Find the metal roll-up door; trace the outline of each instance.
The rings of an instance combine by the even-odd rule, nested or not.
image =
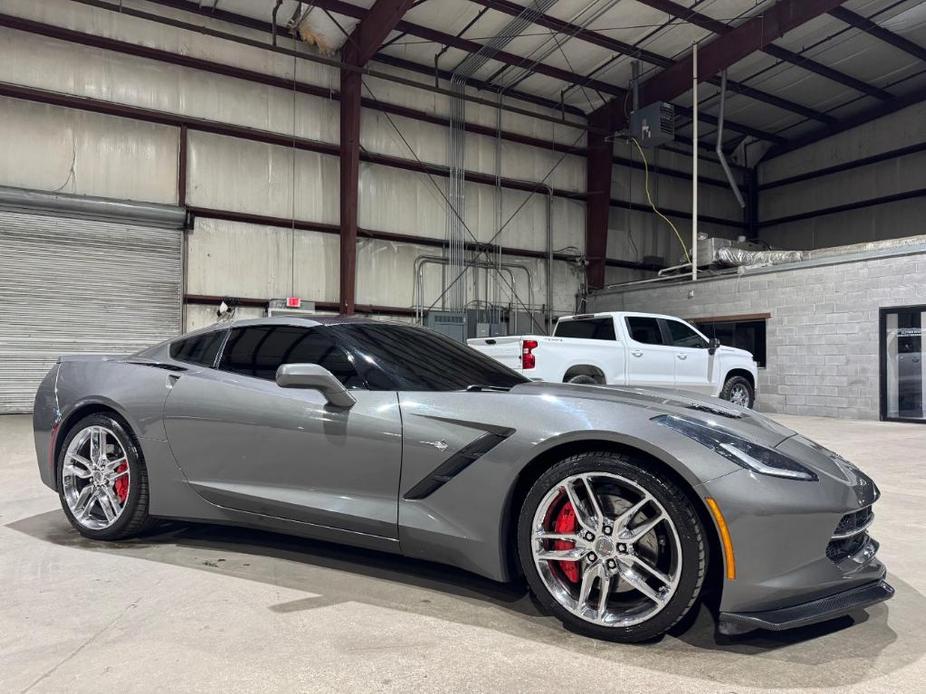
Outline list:
[[[182,230],[132,224],[0,210],[0,413],[31,412],[37,386],[59,355],[79,352],[116,354],[134,352],[181,332],[182,256]]]

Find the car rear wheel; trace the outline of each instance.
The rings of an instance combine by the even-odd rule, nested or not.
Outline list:
[[[133,536],[146,525],[148,518],[148,491],[147,474],[140,451],[131,435],[118,420],[103,414],[93,414],[79,421],[67,434],[58,456],[58,489],[62,507],[69,521],[76,530],[86,537],[102,540],[115,540]]]
[[[753,387],[749,380],[742,376],[733,376],[727,379],[721,392],[720,397],[734,404],[748,408],[752,408],[755,396]]]
[[[705,531],[690,501],[675,484],[651,474],[625,455],[604,451],[580,453],[554,465],[533,484],[520,510],[518,529],[519,559],[528,582],[537,599],[573,631],[610,641],[635,642],[654,638],[665,633],[691,610],[701,591],[707,564]]]

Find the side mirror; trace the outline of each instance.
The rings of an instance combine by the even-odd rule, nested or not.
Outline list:
[[[355,399],[330,371],[317,364],[284,364],[277,368],[275,379],[279,386],[285,388],[300,388],[317,390],[323,394],[330,405],[339,408],[350,408],[356,403]]]
[[[719,339],[715,337],[710,339],[709,346],[709,354],[714,355],[721,344]]]

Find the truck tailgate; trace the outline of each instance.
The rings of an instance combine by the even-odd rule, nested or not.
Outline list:
[[[523,339],[530,336],[502,336],[491,338],[475,338],[467,340],[467,345],[487,355],[506,366],[517,371],[521,372],[521,344]]]

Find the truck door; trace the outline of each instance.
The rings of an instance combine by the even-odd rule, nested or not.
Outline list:
[[[707,340],[687,324],[677,320],[667,319],[661,319],[665,329],[665,338],[671,345],[675,354],[675,384],[677,388],[710,395],[714,389],[710,379],[710,358],[708,349],[709,345]]]
[[[658,319],[645,316],[626,316],[625,320],[629,339],[627,347],[627,369],[628,385],[651,387],[673,387],[675,382],[675,373],[676,349],[667,343]]]

